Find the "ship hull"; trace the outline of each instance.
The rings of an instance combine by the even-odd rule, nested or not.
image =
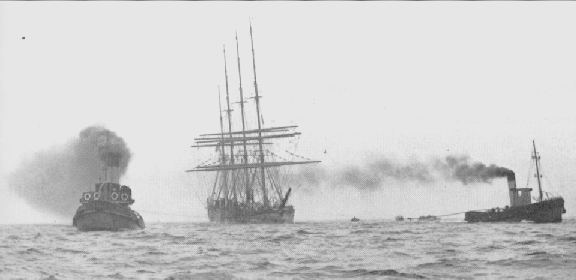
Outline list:
[[[564,202],[563,198],[555,198],[525,205],[508,208],[501,211],[470,211],[465,213],[465,221],[473,223],[476,222],[509,222],[530,221],[537,223],[557,223],[562,221],[562,214],[565,213]]]
[[[230,224],[279,224],[294,223],[294,209],[292,206],[288,206],[281,208],[246,209],[236,206],[226,207],[210,206],[207,208],[208,212],[208,217],[211,222]]]
[[[103,201],[97,201],[85,204],[79,207],[73,219],[73,224],[79,231],[116,231],[131,230],[144,229],[145,225],[142,217],[136,212],[125,206],[119,206],[109,202]]]

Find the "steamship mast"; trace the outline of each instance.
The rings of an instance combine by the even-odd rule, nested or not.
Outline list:
[[[236,34],[236,45],[239,85],[239,95],[241,130],[234,130],[232,126],[232,109],[230,109],[230,98],[226,57],[226,51],[224,47],[224,65],[226,92],[226,112],[228,123],[228,130],[224,129],[221,105],[220,106],[220,133],[202,134],[194,139],[196,148],[216,147],[219,152],[219,156],[215,161],[203,163],[186,172],[207,172],[216,171],[216,178],[211,195],[208,199],[208,205],[244,205],[250,207],[284,207],[291,190],[284,192],[273,172],[268,169],[289,165],[309,164],[320,162],[290,153],[295,159],[287,159],[263,147],[272,145],[271,141],[298,136],[300,132],[295,131],[297,125],[287,126],[264,127],[262,121],[260,98],[257,79],[252,27],[250,24],[250,31],[254,93],[249,99],[254,99],[254,105],[257,128],[247,129],[245,110],[245,98],[242,85],[241,65],[238,40]],[[225,151],[229,146],[229,154]]]
[[[540,156],[537,152],[536,149],[535,142],[533,139],[533,153],[532,157],[535,161],[536,171],[535,177],[536,175],[538,185],[539,193],[539,200],[537,201],[541,202],[543,199],[543,195],[541,179],[542,175],[540,173]]]

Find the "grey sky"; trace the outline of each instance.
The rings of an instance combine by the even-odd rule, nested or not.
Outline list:
[[[202,160],[198,152],[189,148],[197,134],[218,130],[217,85],[223,85],[222,44],[228,45],[232,95],[237,100],[237,77],[233,47],[234,31],[239,31],[245,93],[252,96],[248,33],[249,18],[254,26],[259,84],[263,97],[263,114],[268,125],[298,124],[302,133],[298,153],[322,160],[327,169],[360,162],[375,154],[402,161],[464,153],[479,161],[503,165],[517,172],[519,185],[526,184],[532,138],[541,151],[548,190],[564,195],[569,216],[575,211],[576,115],[573,99],[576,88],[576,3],[566,2],[513,3],[509,2],[485,3],[442,2],[420,3],[387,2],[365,3],[354,2],[206,3],[162,2],[0,3],[0,177],[6,175],[34,152],[67,142],[86,126],[101,123],[123,137],[134,154],[123,182],[134,188],[135,208],[150,220],[206,220],[203,205],[205,189],[199,182],[210,180],[182,172]],[[352,215],[375,218],[388,218],[398,215],[436,214],[503,205],[508,204],[505,180],[495,181],[492,185],[462,186],[449,182],[425,186],[392,184],[374,192],[362,193],[352,189],[321,188],[313,193],[295,192],[292,201],[296,208],[296,220],[344,218]],[[36,211],[14,196],[0,179],[0,222],[66,221]],[[179,215],[164,216],[153,211]]]

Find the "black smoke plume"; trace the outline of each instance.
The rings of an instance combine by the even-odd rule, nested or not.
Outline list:
[[[113,169],[118,177],[124,174],[130,160],[131,154],[124,140],[113,132],[103,127],[97,126],[92,126],[86,128],[79,133],[78,137],[71,140],[66,144],[36,153],[31,158],[24,162],[10,175],[9,180],[10,187],[20,196],[33,206],[52,213],[68,217],[73,215],[79,204],[79,199],[82,192],[92,190],[97,182],[104,179],[104,168]]]
[[[471,162],[471,159],[467,156],[449,156],[441,161],[436,161],[436,165],[435,168],[439,171],[444,173],[444,177],[453,179],[461,182],[466,185],[472,183],[489,183],[496,178],[506,177],[514,173],[513,171],[507,168],[495,165],[496,164],[487,165],[480,162]]]
[[[443,158],[426,161],[413,161],[405,163],[383,158],[369,161],[362,165],[349,165],[339,169],[329,170],[325,168],[304,166],[297,170],[292,183],[305,189],[324,184],[332,186],[348,186],[364,190],[372,190],[382,187],[388,182],[412,182],[420,184],[432,183],[440,180],[457,181],[465,185],[476,183],[490,183],[494,178],[505,177],[514,172],[510,169],[492,164],[488,165],[472,160],[467,156],[448,156]]]

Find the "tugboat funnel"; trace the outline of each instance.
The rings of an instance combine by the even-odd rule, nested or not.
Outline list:
[[[510,202],[510,206],[512,207],[517,206],[518,202],[518,192],[516,188],[516,184],[515,175],[514,173],[511,173],[507,175],[507,179],[509,190]]]

